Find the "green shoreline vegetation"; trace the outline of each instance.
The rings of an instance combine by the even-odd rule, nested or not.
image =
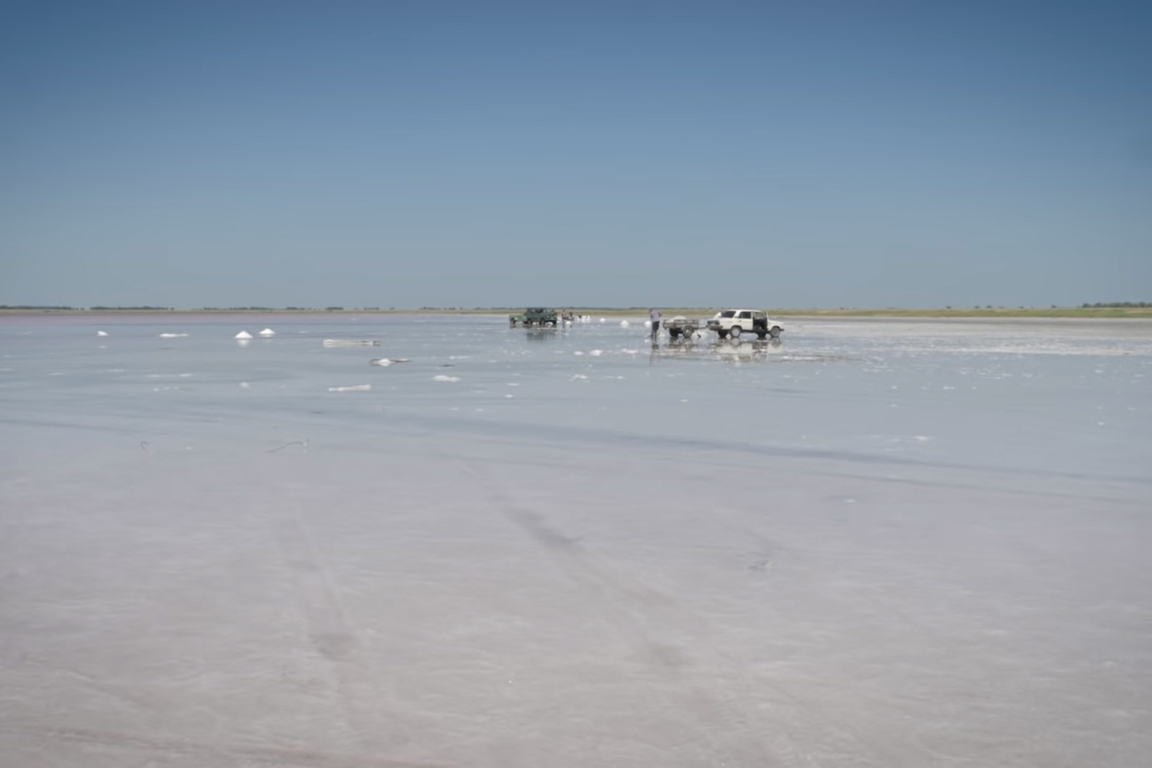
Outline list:
[[[879,318],[1119,318],[1152,319],[1152,302],[1117,302],[1109,303],[1084,304],[1078,307],[1016,308],[986,306],[967,308],[840,308],[836,309],[806,308],[768,308],[769,314],[782,317]],[[84,314],[95,315],[170,314],[174,315],[205,314],[453,314],[500,315],[522,312],[524,307],[494,307],[348,308],[333,306],[322,308],[288,307],[249,307],[182,309],[147,305],[123,307],[95,306],[89,308],[40,305],[0,305],[0,314]],[[647,313],[649,307],[556,307],[573,313],[603,316],[631,316]],[[661,313],[667,317],[679,314],[694,316],[714,314],[718,308],[662,308]]]

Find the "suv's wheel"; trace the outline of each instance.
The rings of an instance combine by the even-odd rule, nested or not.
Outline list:
[[[729,331],[722,329],[717,329],[718,336],[720,339],[724,339],[728,338]]]
[[[737,325],[729,329],[729,334],[734,338],[739,338],[742,332],[741,326]]]
[[[778,338],[783,330],[778,326],[773,326],[770,330],[770,334],[772,338]]]

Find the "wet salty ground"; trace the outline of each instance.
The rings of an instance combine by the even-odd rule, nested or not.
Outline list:
[[[641,323],[597,322],[560,331],[511,330],[499,317],[17,317],[0,319],[0,763],[22,766],[767,766],[1140,766],[1152,749],[1152,324],[1136,321],[1072,322],[788,321],[783,344],[647,344]],[[323,339],[380,339],[380,347],[323,347]],[[268,326],[278,335],[240,345],[231,336]],[[367,364],[378,357],[410,359],[384,368]]]

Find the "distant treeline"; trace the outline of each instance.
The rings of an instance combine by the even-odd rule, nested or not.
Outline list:
[[[225,312],[291,312],[396,311],[396,307],[390,307],[386,310],[380,307],[348,308],[334,305],[321,308],[290,306],[279,308],[263,306],[203,307],[197,310],[179,310],[175,308],[149,305],[127,306],[112,306],[98,305],[87,308],[64,305],[14,305],[0,304],[0,311],[67,311],[72,312],[95,311],[128,311],[151,312],[186,311]],[[1152,302],[1105,302],[1089,303],[1085,302],[1077,307],[1060,307],[1051,304],[1050,310],[1074,312],[1078,310],[1100,309],[1152,309]],[[433,312],[484,312],[521,311],[523,307],[451,307],[421,306],[418,311]],[[644,307],[577,307],[569,305],[567,308],[584,312],[643,312],[648,310]],[[974,310],[999,312],[1007,307],[977,304],[973,306]],[[890,306],[885,310],[859,310],[868,312],[885,311],[898,313],[912,311],[938,311],[934,310],[908,310]],[[787,310],[777,307],[778,311],[798,312],[811,311],[823,312],[836,310]],[[686,311],[703,311],[710,308],[680,308]],[[1047,311],[1019,306],[1020,311]],[[840,307],[839,311],[857,311],[850,308]],[[948,305],[943,311],[953,311],[955,307]]]

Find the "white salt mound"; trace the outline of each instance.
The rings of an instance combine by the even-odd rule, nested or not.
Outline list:
[[[240,340],[249,340],[254,337],[246,331],[242,331],[237,333],[234,338]]]
[[[433,381],[444,382],[459,382],[459,377],[444,375],[437,375],[433,377]]]
[[[335,387],[329,387],[327,391],[331,392],[367,391],[372,389],[370,384],[361,384],[363,385],[358,385]]]
[[[190,335],[186,333],[163,333],[159,334],[159,338],[178,338],[187,337]]]
[[[622,320],[620,324],[622,328],[623,327],[629,327],[630,323],[626,320]]]
[[[265,328],[258,333],[262,337],[271,337],[275,335],[275,331],[269,328]]]
[[[100,337],[105,337],[109,334],[103,331],[97,331],[97,336]]]
[[[385,367],[395,364],[410,362],[408,358],[399,358],[393,359],[387,358],[371,359],[368,364],[375,366]]]

